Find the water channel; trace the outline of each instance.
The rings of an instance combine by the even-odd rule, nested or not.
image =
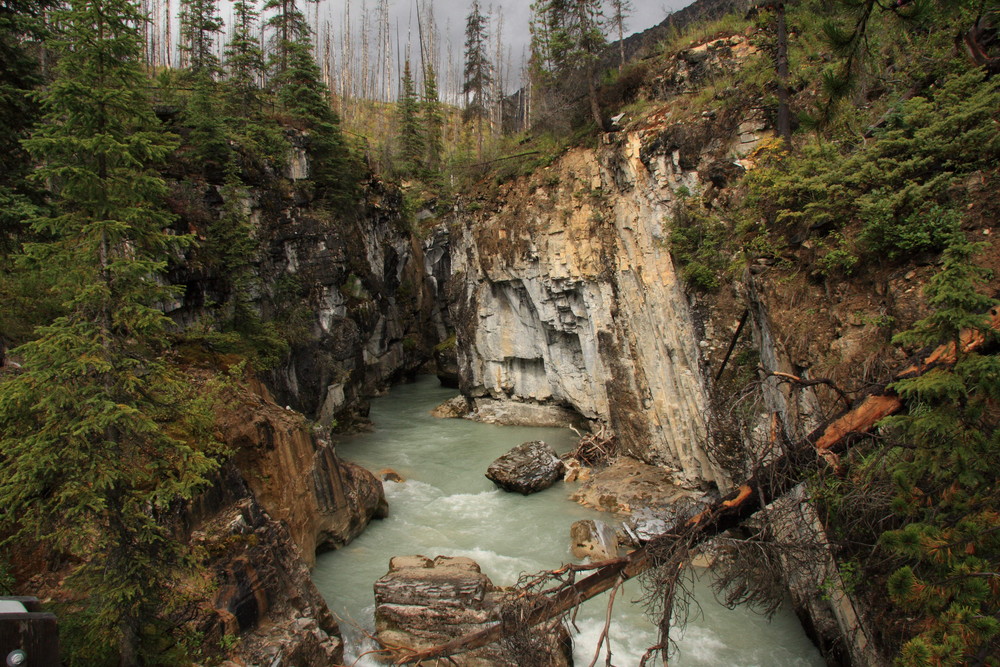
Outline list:
[[[491,426],[460,419],[435,419],[428,411],[457,392],[439,387],[437,379],[429,376],[393,389],[387,396],[373,400],[371,414],[377,430],[342,439],[337,445],[340,456],[376,472],[391,467],[407,481],[384,483],[391,516],[372,523],[360,537],[343,549],[319,556],[313,578],[340,622],[347,646],[348,665],[370,647],[359,627],[370,633],[374,625],[373,583],[387,572],[389,560],[393,555],[462,556],[473,557],[496,585],[512,585],[521,573],[532,573],[571,562],[569,526],[578,519],[595,518],[613,521],[613,516],[592,511],[567,499],[575,484],[558,483],[548,490],[527,497],[501,491],[483,475],[490,462],[514,446],[529,440],[543,439],[561,453],[571,449],[576,435],[564,429]],[[729,610],[716,602],[706,582],[710,575],[704,572],[693,584],[697,604],[686,627],[672,633],[679,647],[671,666],[818,667],[824,664],[790,609],[783,609],[769,621],[745,609]],[[645,649],[657,642],[656,632],[640,604],[632,602],[642,593],[634,581],[617,598],[611,632],[614,665],[625,667],[637,665]],[[576,665],[589,665],[604,619],[607,597],[601,596],[585,605],[577,617],[574,652]],[[378,665],[366,655],[357,665]]]

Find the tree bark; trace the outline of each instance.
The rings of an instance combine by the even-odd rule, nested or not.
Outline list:
[[[524,621],[529,626],[554,618],[617,584],[665,562],[664,557],[673,545],[686,542],[693,545],[737,526],[765,506],[799,484],[809,472],[817,469],[847,447],[853,437],[871,431],[881,419],[898,411],[903,403],[892,391],[883,387],[855,401],[853,406],[789,447],[786,453],[759,470],[739,487],[696,516],[679,523],[622,559],[615,560],[578,582],[535,600]],[[500,623],[447,643],[401,656],[395,664],[406,664],[441,658],[485,646],[500,639],[503,631]],[[918,357],[894,377],[895,381],[919,375],[935,367],[954,363],[957,357],[954,343],[948,343]],[[982,331],[964,331],[959,342],[964,353],[984,347],[986,338]],[[1000,307],[991,310],[989,327],[1000,332]]]

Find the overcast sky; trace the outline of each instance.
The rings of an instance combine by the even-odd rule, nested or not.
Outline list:
[[[517,88],[517,78],[521,68],[521,58],[527,51],[530,40],[529,25],[531,0],[480,0],[484,12],[490,11],[491,7],[501,7],[503,15],[502,38],[507,47],[512,70],[507,77],[509,91]],[[447,58],[447,42],[450,37],[453,58],[460,62],[463,56],[465,22],[471,3],[467,0],[433,0],[433,11],[441,36],[440,52],[442,61]],[[693,0],[632,0],[633,10],[627,21],[626,35],[645,30],[663,21],[669,13],[690,4]],[[414,44],[412,58],[416,60],[416,8],[418,0],[389,0],[390,21],[403,49],[408,42]],[[320,12],[326,15],[338,29],[341,24],[345,0],[320,0]],[[363,1],[371,26],[375,25],[378,0],[350,0],[352,24],[359,20]],[[491,31],[495,31],[496,25],[490,24]],[[413,26],[408,36],[408,25]],[[304,7],[311,15],[312,9]],[[616,34],[608,39],[617,39]]]

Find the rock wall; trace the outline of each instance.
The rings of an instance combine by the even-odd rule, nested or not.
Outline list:
[[[668,240],[675,209],[682,198],[698,192],[709,198],[744,168],[739,162],[768,134],[758,111],[748,110],[743,116],[719,118],[709,114],[694,122],[676,123],[667,108],[622,133],[607,135],[601,149],[573,149],[550,166],[529,177],[503,186],[486,213],[464,218],[452,238],[452,262],[458,285],[452,288],[463,394],[511,402],[551,404],[571,408],[587,419],[609,422],[628,454],[673,470],[681,481],[726,483],[700,445],[708,402],[702,367],[699,328],[670,255]],[[743,37],[733,37],[694,48],[655,84],[674,95],[696,84],[709,72],[751,52]]]
[[[218,644],[228,635],[234,644],[233,655],[253,664],[272,664],[279,657],[284,663],[318,667],[341,662],[343,649],[338,626],[308,574],[318,551],[342,546],[358,535],[372,519],[384,517],[387,507],[380,481],[363,468],[340,460],[331,445],[316,437],[302,415],[276,405],[262,384],[251,383],[254,390],[236,390],[227,407],[217,416],[218,437],[233,453],[212,486],[201,494],[185,514],[184,524],[215,585],[199,630]]]
[[[222,440],[235,451],[234,459],[258,502],[277,520],[284,522],[308,565],[314,564],[316,553],[345,545],[361,533],[372,519],[385,517],[388,510],[381,482],[365,469],[338,458],[332,445],[314,434],[301,414],[280,407],[271,400],[267,388],[255,382],[256,393],[247,393],[220,418]]]
[[[300,549],[293,539],[286,524],[273,518],[258,502],[237,468],[231,464],[225,467],[212,487],[202,495],[188,514],[192,542],[204,556],[213,587],[209,594],[198,626],[207,647],[232,646],[227,657],[240,659],[240,664],[274,664],[275,659],[290,664],[319,667],[342,662],[343,646],[338,626],[311,579]]]
[[[263,377],[276,399],[326,426],[338,421],[342,427],[367,418],[367,398],[383,391],[395,380],[414,371],[430,358],[432,347],[443,339],[440,309],[426,275],[422,244],[412,236],[402,205],[401,193],[374,179],[360,186],[356,205],[333,210],[312,198],[309,182],[298,180],[309,171],[300,165],[288,171],[289,179],[264,179],[235,193],[226,193],[216,184],[175,183],[172,208],[201,236],[223,213],[227,196],[237,197],[259,249],[253,266],[255,289],[250,298],[265,320],[274,320],[292,348],[287,356]],[[218,267],[202,261],[196,253],[172,278],[186,287],[184,299],[170,308],[170,315],[184,326],[217,316],[215,305],[228,299],[227,282]],[[295,154],[291,162],[306,160],[304,154]]]

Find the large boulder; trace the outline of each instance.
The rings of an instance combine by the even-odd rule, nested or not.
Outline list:
[[[504,589],[496,587],[475,561],[467,558],[440,556],[432,560],[423,556],[399,556],[391,559],[389,572],[375,583],[375,619],[376,639],[384,646],[419,650],[439,645],[478,630],[497,620],[505,593]],[[491,667],[529,664],[562,667],[572,665],[569,635],[561,624],[556,632],[531,637],[532,641],[522,642],[516,658],[504,645],[494,644],[452,657],[448,662],[466,667]]]
[[[526,495],[546,489],[560,479],[564,472],[564,465],[552,448],[543,441],[530,441],[517,446],[493,462],[487,469],[486,476],[507,491],[515,491]]]

